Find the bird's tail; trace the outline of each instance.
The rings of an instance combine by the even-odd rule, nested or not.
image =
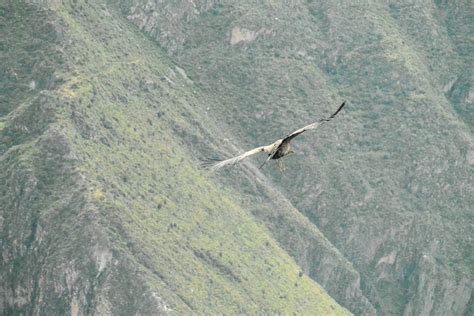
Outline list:
[[[221,161],[221,159],[217,158],[206,158],[202,160],[201,159],[199,166],[200,168],[205,169],[211,169],[212,171],[212,167],[217,163]]]

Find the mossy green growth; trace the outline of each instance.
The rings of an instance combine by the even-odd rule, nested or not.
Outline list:
[[[21,148],[30,162],[37,162],[42,176],[36,178],[39,184],[48,183],[45,192],[52,198],[45,204],[35,204],[34,222],[40,223],[47,236],[54,236],[54,260],[58,277],[49,279],[50,288],[39,286],[31,302],[33,309],[43,312],[87,312],[134,313],[143,308],[142,297],[149,298],[155,305],[148,307],[163,312],[209,314],[282,314],[345,315],[349,312],[341,307],[313,280],[300,273],[301,269],[270,235],[264,226],[256,222],[251,213],[240,206],[231,190],[220,189],[209,174],[199,169],[197,159],[192,157],[194,140],[209,136],[203,133],[218,133],[211,123],[204,129],[201,124],[211,121],[193,106],[210,100],[167,59],[160,48],[141,33],[104,2],[74,2],[54,7],[52,13],[61,19],[63,36],[69,40],[65,51],[65,67],[59,67],[54,74],[62,81],[47,100],[54,112],[54,121]],[[50,249],[43,246],[34,234],[31,243],[39,249]],[[32,277],[38,285],[44,276],[39,272]],[[42,271],[50,271],[53,267],[46,264]],[[55,293],[62,301],[51,301]],[[63,210],[50,219],[57,209]],[[22,283],[12,281],[15,287]]]
[[[471,239],[473,194],[472,151],[472,57],[472,18],[469,1],[448,2],[442,1],[421,5],[405,1],[385,3],[338,1],[304,1],[288,3],[244,1],[232,1],[188,11],[178,2],[163,7],[123,0],[125,16],[167,49],[199,86],[219,102],[209,102],[209,111],[222,125],[222,141],[216,149],[229,156],[271,141],[324,116],[345,99],[348,105],[337,120],[311,134],[304,134],[293,142],[294,149],[303,154],[287,158],[288,171],[283,175],[268,168],[262,172],[244,167],[237,171],[221,172],[222,178],[235,185],[236,191],[247,193],[246,197],[260,198],[255,187],[259,178],[272,177],[272,185],[280,191],[325,234],[361,274],[361,289],[380,314],[462,314],[471,303],[473,264]],[[435,276],[423,259],[434,258],[436,271],[449,271],[457,276],[455,285],[448,273]],[[309,258],[316,269],[323,267],[325,261]],[[249,181],[240,181],[241,174],[247,172]],[[341,287],[333,296],[347,292]],[[308,257],[303,251],[294,256]],[[392,264],[383,263],[394,256]],[[246,162],[258,161],[253,156]]]

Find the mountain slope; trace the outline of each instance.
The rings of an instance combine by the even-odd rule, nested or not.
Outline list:
[[[132,1],[122,0],[122,9],[125,16],[144,32],[157,40],[203,90],[219,102],[209,105],[209,110],[229,137],[222,155],[231,156],[244,149],[271,142],[275,138],[330,113],[342,100],[348,100],[348,106],[335,123],[294,142],[299,155],[288,158],[289,171],[282,175],[268,167],[264,172],[276,188],[327,237],[361,275],[362,292],[379,313],[385,315],[462,315],[471,313],[474,267],[472,242],[474,193],[474,141],[472,135],[472,24],[473,8],[469,1],[420,3],[394,1],[366,4],[343,2],[294,1],[290,3],[239,1],[183,1],[165,4],[150,0]],[[253,178],[244,187],[243,181],[235,181],[235,187],[254,199]],[[235,178],[243,169],[251,167],[256,157],[237,171],[222,175],[222,179]],[[345,307],[351,301],[334,295]],[[319,261],[309,259],[317,268],[323,264]],[[281,235],[292,235],[290,230],[282,230]]]
[[[1,154],[0,178],[2,251],[0,310],[6,314],[92,314],[241,313],[290,313],[336,315],[348,314],[313,280],[301,272],[300,268],[275,240],[265,226],[240,205],[239,193],[222,187],[199,168],[190,145],[218,133],[213,121],[198,109],[210,101],[162,51],[105,2],[61,4],[53,1],[43,6],[11,3],[1,5],[3,34],[10,34],[1,47],[13,47],[3,55],[2,72],[10,75],[2,83]],[[206,141],[199,145],[206,152]]]

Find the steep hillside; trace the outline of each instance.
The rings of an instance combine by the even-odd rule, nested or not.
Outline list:
[[[222,156],[230,156],[244,149],[267,143],[302,125],[329,113],[344,99],[350,103],[337,122],[320,130],[315,134],[306,134],[294,143],[300,154],[287,159],[288,171],[283,174],[269,167],[264,172],[272,188],[278,190],[328,238],[361,275],[362,293],[381,315],[465,315],[473,313],[474,263],[473,250],[474,160],[472,77],[473,32],[472,21],[474,10],[470,1],[434,2],[392,1],[357,5],[350,1],[294,1],[290,3],[242,1],[184,1],[163,3],[151,0],[122,0],[122,13],[141,30],[156,40],[200,88],[219,102],[209,103],[209,109],[222,129],[228,131],[222,138],[226,148],[219,147]],[[258,201],[259,193],[254,184],[262,176],[251,164],[260,161],[256,157],[238,169],[221,173],[220,180],[231,183],[249,199]],[[317,269],[325,262],[293,252],[295,259]],[[289,226],[274,230],[274,234],[285,236],[279,241],[283,244],[294,232]],[[238,177],[247,169],[254,174],[244,181]],[[348,300],[333,294],[340,303],[349,307]]]
[[[332,299],[314,280],[307,276],[276,240],[276,236],[245,207],[246,196],[239,191],[228,188],[199,168],[195,153],[208,154],[219,139],[217,119],[202,110],[217,102],[171,61],[161,48],[139,31],[106,1],[73,1],[65,4],[55,1],[40,1],[42,5],[13,2],[0,4],[2,39],[0,137],[0,207],[1,221],[0,310],[2,314],[71,315],[94,314],[128,315],[135,314],[280,314],[344,315],[349,313]],[[348,262],[340,262],[349,283],[355,284],[352,294],[358,296],[358,275]],[[328,257],[343,258],[323,237],[319,236]],[[289,214],[295,211],[290,204],[275,208],[274,213]],[[321,233],[309,225],[306,234],[313,237]],[[286,220],[305,224],[305,218],[298,218]]]

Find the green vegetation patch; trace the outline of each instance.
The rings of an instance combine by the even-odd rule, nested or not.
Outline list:
[[[7,307],[10,312],[30,312],[29,308],[43,312],[62,313],[77,310],[82,314],[106,310],[113,314],[159,311],[206,314],[294,314],[348,315],[315,281],[300,273],[299,267],[247,210],[242,209],[228,191],[219,189],[210,177],[199,169],[184,142],[203,135],[191,122],[202,120],[192,106],[203,101],[202,91],[191,83],[165,56],[160,48],[104,3],[73,2],[54,9],[64,26],[62,35],[68,39],[64,54],[64,67],[56,65],[54,75],[62,80],[46,98],[26,104],[15,118],[18,122],[28,122],[30,114],[48,107],[50,115],[37,116],[42,128],[35,129],[12,145],[4,164],[11,166],[2,175],[1,189],[7,194],[15,176],[24,171],[35,187],[31,191],[39,196],[26,199],[27,193],[20,193],[3,212],[9,214],[6,240],[10,246],[20,239],[29,251],[16,266],[8,282],[10,288],[18,288],[32,282],[36,284],[27,304]],[[23,214],[22,229],[14,225],[19,219],[15,215]],[[22,211],[10,211],[16,205],[24,205]],[[22,165],[13,165],[14,159],[26,160]],[[31,276],[26,275],[33,265],[37,266]],[[7,235],[18,228],[18,235]],[[13,258],[19,254],[11,250]],[[15,150],[22,152],[15,157]]]

